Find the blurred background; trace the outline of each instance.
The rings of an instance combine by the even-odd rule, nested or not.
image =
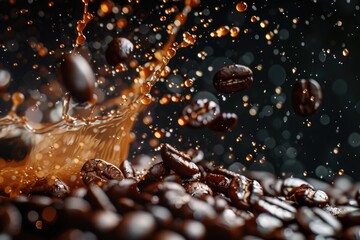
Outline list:
[[[189,31],[198,36],[195,46],[179,50],[169,65],[171,73],[153,88],[154,102],[140,115],[134,131],[136,138],[133,142],[129,160],[141,153],[153,155],[158,154],[154,149],[160,142],[168,142],[181,149],[195,148],[203,151],[206,159],[222,164],[235,171],[242,171],[246,169],[270,171],[282,176],[311,176],[331,181],[339,175],[345,175],[360,180],[360,66],[360,31],[359,0],[333,1],[320,0],[306,1],[245,1],[247,10],[239,9],[239,1],[202,0],[200,5],[193,9],[177,37],[179,42],[183,32]],[[84,4],[81,0],[46,0],[8,1],[0,0],[0,106],[1,116],[5,116],[11,106],[10,94],[18,90],[26,95],[26,101],[17,112],[35,122],[52,122],[61,118],[61,100],[65,92],[57,80],[56,65],[61,54],[73,50],[76,36],[76,21],[82,18]],[[120,90],[128,88],[136,74],[136,66],[146,63],[153,54],[169,37],[167,30],[177,14],[184,6],[183,1],[126,1],[94,0],[89,3],[89,10],[95,17],[84,30],[88,42],[79,49],[92,65],[98,81],[97,92],[100,102],[118,95]],[[215,133],[206,128],[198,129],[180,126],[178,122],[182,109],[194,99],[207,98],[218,102],[222,112],[236,113],[239,119],[235,128],[230,132]],[[319,82],[323,90],[324,99],[319,111],[307,118],[295,114],[291,105],[291,92],[293,84],[301,78],[312,78]],[[250,88],[242,92],[231,94],[219,94],[212,85],[213,76],[219,68],[234,63],[245,65],[253,69],[254,81]],[[127,64],[128,70],[120,73],[113,70],[106,62],[104,54],[108,43],[116,36],[126,37],[136,45],[133,58]],[[166,93],[176,97],[166,105],[158,103]],[[218,37],[215,31],[221,28],[233,30]],[[183,87],[185,79],[192,79],[193,87]],[[192,97],[187,99],[175,100],[178,95]]]

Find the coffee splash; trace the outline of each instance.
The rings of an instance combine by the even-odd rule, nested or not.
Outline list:
[[[25,191],[30,191],[37,181],[44,179],[52,180],[60,179],[71,187],[82,185],[80,177],[80,170],[85,161],[94,158],[104,159],[118,166],[127,158],[131,137],[130,133],[137,116],[146,106],[152,102],[151,90],[157,81],[166,74],[166,67],[179,49],[194,44],[197,37],[188,32],[183,33],[183,41],[179,43],[174,41],[188,14],[193,7],[197,6],[200,2],[186,0],[184,9],[176,17],[169,38],[162,48],[154,54],[157,60],[137,67],[138,76],[134,80],[128,95],[113,98],[98,106],[92,107],[92,116],[73,116],[69,115],[70,105],[70,95],[65,95],[63,102],[63,111],[61,120],[55,123],[33,127],[25,117],[21,117],[16,114],[17,107],[23,102],[24,96],[20,93],[12,94],[13,106],[7,116],[0,120],[1,138],[6,140],[14,131],[27,138],[27,150],[23,159],[15,159],[12,155],[8,158],[0,157],[0,195],[14,197]],[[85,4],[83,19],[78,21],[77,31],[78,31],[74,52],[78,46],[84,43],[86,39],[82,31],[90,20],[92,15],[88,12],[88,0],[82,0]],[[110,106],[116,106],[118,110],[101,116],[95,114]],[[22,136],[17,141],[23,141]]]

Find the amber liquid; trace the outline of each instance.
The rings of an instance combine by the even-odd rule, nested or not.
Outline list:
[[[74,117],[68,115],[69,105],[69,98],[64,99],[62,120],[54,124],[34,127],[30,126],[27,120],[16,115],[16,108],[21,102],[21,96],[13,96],[13,108],[7,117],[0,119],[1,132],[5,134],[19,128],[30,134],[33,147],[27,157],[20,161],[7,161],[0,158],[0,194],[13,197],[32,188],[37,181],[44,178],[49,180],[57,178],[64,182],[70,187],[77,187],[83,184],[80,175],[80,171],[84,163],[89,159],[100,158],[119,166],[127,157],[131,140],[130,133],[138,114],[153,100],[150,93],[153,86],[164,73],[166,66],[179,48],[186,47],[195,43],[195,36],[187,32],[183,34],[183,40],[180,44],[175,42],[175,37],[191,9],[192,1],[186,1],[186,7],[178,14],[177,19],[182,18],[181,25],[174,27],[172,33],[162,49],[155,53],[156,61],[138,68],[139,75],[134,81],[133,86],[129,90],[130,94],[126,98],[126,102],[121,96],[110,100],[101,107],[110,107],[115,104],[120,110],[104,116]],[[78,38],[83,36],[82,31],[85,27],[80,20],[77,24],[82,26],[78,31]],[[88,15],[86,1],[85,5],[84,18]],[[76,40],[75,47],[84,42]],[[92,112],[97,112],[95,107]]]

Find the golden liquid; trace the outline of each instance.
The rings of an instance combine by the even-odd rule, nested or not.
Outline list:
[[[139,75],[135,80],[126,98],[122,96],[111,99],[101,106],[97,106],[92,109],[95,113],[104,107],[118,106],[119,110],[105,116],[85,117],[73,117],[68,114],[70,104],[68,96],[64,98],[62,120],[54,124],[34,127],[30,126],[26,119],[16,116],[16,109],[22,102],[21,94],[13,94],[13,107],[7,116],[0,120],[1,135],[18,128],[22,129],[29,134],[33,145],[31,151],[25,159],[20,161],[7,161],[0,158],[0,195],[14,197],[23,192],[28,192],[38,179],[53,179],[57,178],[64,182],[71,188],[81,186],[83,183],[80,177],[80,171],[83,165],[87,160],[97,158],[103,159],[118,166],[127,158],[129,148],[131,140],[130,133],[138,114],[152,101],[150,92],[155,83],[168,72],[166,68],[171,58],[175,56],[177,50],[195,43],[196,37],[188,32],[183,33],[183,40],[180,44],[175,42],[175,38],[183,21],[179,26],[175,26],[168,40],[158,52],[157,60],[138,68]],[[197,1],[188,1],[182,12],[177,15],[176,20],[181,14],[181,19],[185,19],[191,9],[190,5]],[[82,35],[83,28],[78,30],[78,37]],[[77,38],[76,45],[81,44]],[[87,4],[84,9],[87,15]],[[83,0],[84,4],[89,1]]]

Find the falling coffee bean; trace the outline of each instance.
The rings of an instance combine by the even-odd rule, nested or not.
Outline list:
[[[214,131],[217,132],[223,132],[228,131],[234,128],[237,123],[238,119],[237,115],[234,113],[221,113],[223,114],[219,114],[209,125],[209,128]]]
[[[32,147],[32,143],[30,133],[21,127],[14,126],[9,128],[6,125],[4,129],[0,128],[0,159],[4,159],[6,161],[12,161],[10,160],[19,161],[24,160],[30,152]]]
[[[253,74],[251,69],[247,67],[242,65],[235,64],[233,65],[226,66],[218,70],[214,76],[213,80],[213,84],[216,90],[222,93],[232,93],[241,91],[246,89],[252,84],[253,80]]]
[[[71,96],[75,101],[80,103],[89,102],[94,102],[95,98],[94,96],[95,88],[95,77],[94,73],[86,59],[79,54],[74,53],[72,54],[67,53],[63,55],[60,64],[60,69],[61,79],[66,89],[70,92]]]
[[[321,106],[323,96],[321,87],[318,82],[312,79],[301,79],[296,82],[293,87],[292,94],[292,105],[294,110],[296,114],[303,116],[307,116],[311,115],[315,113],[319,110],[320,104]]]
[[[184,107],[182,114],[185,120],[191,127],[200,128],[200,127],[204,127],[211,123],[220,113],[220,109],[218,105],[218,104],[213,101],[206,99],[199,99]]]
[[[126,61],[129,57],[132,52],[134,47],[132,43],[132,42],[125,38],[121,37],[116,37],[118,38],[113,39],[108,45],[105,55],[107,61],[110,65],[115,66],[122,62]]]
[[[87,185],[92,184],[103,185],[103,184],[108,182],[113,179],[121,181],[124,177],[122,173],[119,168],[112,164],[100,159],[92,159],[85,162],[85,163],[82,168],[80,173],[82,177],[83,182]]]

